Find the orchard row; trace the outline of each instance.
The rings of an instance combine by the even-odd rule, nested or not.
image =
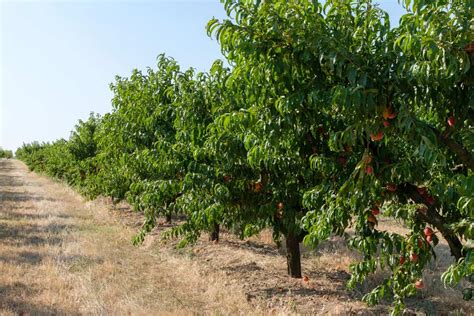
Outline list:
[[[13,158],[13,152],[10,150],[2,149],[0,146],[0,158],[7,158],[5,159]]]
[[[129,78],[117,77],[111,88],[114,94],[112,112],[101,117],[93,115],[86,121],[80,121],[68,139],[49,143],[24,145],[16,153],[29,167],[65,181],[91,198],[101,195],[128,201],[147,218],[134,241],[139,244],[155,226],[159,216],[183,215],[185,222],[166,232],[166,237],[180,238],[182,246],[196,241],[202,232],[210,232],[213,240],[217,240],[221,226],[244,238],[270,228],[276,242],[285,241],[287,250],[288,275],[301,278],[300,242],[314,247],[334,234],[346,236],[348,245],[362,253],[362,260],[349,266],[352,274],[348,284],[352,288],[378,269],[391,270],[391,274],[363,298],[371,305],[385,298],[394,300],[394,315],[403,311],[403,299],[423,287],[422,273],[440,239],[445,239],[453,256],[453,265],[442,275],[445,284],[454,285],[474,274],[474,149],[473,52],[472,11],[467,0],[403,1],[407,11],[396,28],[390,25],[388,14],[367,0],[292,1],[265,1],[225,0],[224,6],[229,18],[223,21],[212,19],[207,26],[208,34],[217,38],[229,66],[217,60],[207,73],[197,73],[192,69],[182,70],[173,59],[159,55],[156,70],[134,71]],[[394,218],[411,231],[404,235],[377,229],[379,216]],[[463,293],[467,300],[473,294],[468,287]],[[348,237],[344,232],[350,227],[356,232]]]

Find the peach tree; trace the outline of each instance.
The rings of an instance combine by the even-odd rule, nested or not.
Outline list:
[[[472,85],[472,2],[456,0],[420,1],[402,1],[406,11],[395,28],[391,26],[388,14],[371,1],[228,1],[223,1],[230,18],[224,21],[210,20],[207,31],[217,38],[226,57],[233,68],[228,89],[237,89],[232,83],[246,83],[236,100],[242,107],[228,114],[241,128],[235,130],[246,146],[248,163],[255,170],[265,170],[270,183],[270,204],[282,206],[281,231],[289,241],[303,237],[306,244],[315,246],[333,233],[340,234],[349,228],[354,230],[348,244],[362,253],[364,259],[350,266],[352,276],[348,286],[353,287],[379,268],[388,270],[392,274],[363,298],[370,304],[375,304],[385,297],[392,297],[395,303],[394,314],[403,310],[403,299],[423,286],[422,273],[427,263],[435,256],[434,247],[444,238],[455,261],[443,276],[445,283],[453,285],[473,274],[474,259],[472,245],[474,230],[473,214],[474,112]],[[379,213],[402,222],[409,232],[405,234],[377,229]],[[465,297],[472,293],[466,288]]]
[[[159,63],[156,78],[163,77],[163,73],[168,74],[172,69],[173,77],[166,88],[166,92],[162,95],[153,95],[154,112],[158,118],[167,124],[166,128],[168,135],[167,139],[159,138],[149,147],[147,160],[142,156],[137,159],[147,165],[154,170],[148,171],[146,180],[132,184],[128,199],[145,210],[146,221],[141,231],[136,237],[135,242],[141,242],[146,234],[156,226],[156,220],[160,210],[168,214],[171,212],[182,213],[187,217],[187,223],[178,227],[167,233],[168,237],[184,236],[181,245],[195,241],[200,230],[207,230],[214,233],[213,239],[218,239],[218,231],[219,217],[215,212],[221,205],[211,192],[214,192],[215,181],[218,177],[214,166],[199,151],[204,142],[207,125],[212,121],[212,114],[211,110],[214,100],[220,96],[213,89],[213,74],[197,73],[192,68],[182,72],[174,61],[167,68]],[[214,74],[224,70],[220,62],[216,62],[214,66]],[[163,136],[165,131],[156,130],[154,135]],[[161,86],[157,89],[165,89]]]
[[[175,114],[173,106],[177,78],[181,73],[179,67],[175,61],[160,54],[157,60],[157,70],[149,69],[145,72],[134,70],[129,78],[116,77],[115,83],[110,85],[114,96],[112,100],[113,108],[112,112],[104,116],[102,125],[98,133],[99,152],[97,157],[100,167],[96,177],[97,187],[102,190],[101,194],[119,200],[126,199],[131,203],[135,210],[143,212],[147,215],[144,225],[144,230],[150,230],[158,215],[170,216],[167,205],[179,191],[179,171],[182,160],[174,147],[176,130],[173,125]]]

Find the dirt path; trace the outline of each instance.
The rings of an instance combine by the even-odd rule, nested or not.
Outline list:
[[[200,268],[190,261],[185,265],[186,258],[161,255],[148,249],[133,247],[130,242],[134,230],[126,227],[110,217],[110,212],[93,204],[84,202],[80,196],[65,186],[30,172],[21,162],[13,160],[0,160],[0,314],[135,314],[162,314],[179,312],[183,314],[206,311],[211,313],[217,309],[222,313],[250,312],[254,309],[248,304],[244,294],[232,289],[215,288],[215,280],[202,278]],[[225,297],[226,306],[218,303]]]
[[[237,240],[234,236],[223,233],[220,244],[212,245],[204,235],[196,246],[177,251],[169,244],[164,246],[159,240],[157,231],[150,235],[141,247],[133,247],[130,242],[142,217],[129,211],[126,206],[113,209],[102,201],[87,202],[67,186],[30,172],[20,161],[0,159],[0,314],[38,315],[53,314],[149,315],[164,314],[291,314],[295,313],[333,315],[380,315],[389,313],[388,303],[370,309],[359,299],[386,274],[382,271],[353,292],[344,288],[348,277],[348,265],[358,256],[347,249],[343,240],[335,238],[322,244],[316,251],[303,251],[303,273],[309,277],[309,282],[286,277],[286,266],[284,253],[275,247],[268,232],[246,241]],[[409,311],[419,314],[470,314],[474,310],[470,304],[461,300],[460,289],[444,289],[438,278],[452,260],[446,245],[438,245],[439,259],[431,264],[424,275],[426,287],[416,297],[408,301]],[[403,230],[398,224],[382,220],[378,229]]]

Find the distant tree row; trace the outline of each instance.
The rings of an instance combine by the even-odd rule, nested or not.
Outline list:
[[[5,158],[9,159],[13,158],[13,152],[11,150],[7,150],[0,147],[0,158]]]
[[[88,197],[107,196],[117,201],[125,199],[147,218],[133,242],[140,243],[157,224],[157,217],[181,213],[186,221],[166,232],[164,236],[181,238],[181,246],[197,240],[203,230],[210,232],[212,240],[218,240],[221,226],[245,238],[271,228],[276,243],[286,243],[288,272],[291,277],[301,278],[300,242],[314,247],[334,234],[345,236],[349,246],[361,252],[361,261],[351,264],[350,288],[381,268],[392,273],[363,298],[370,304],[376,304],[386,297],[394,301],[393,314],[400,314],[404,308],[404,299],[423,287],[422,272],[435,255],[434,248],[441,238],[446,240],[454,259],[453,264],[443,275],[444,283],[453,286],[474,276],[474,166],[473,29],[472,2],[458,0],[402,1],[407,10],[398,27],[391,27],[388,15],[369,0],[285,1],[267,1],[225,0],[224,5],[229,19],[222,21],[212,19],[208,24],[208,34],[216,36],[230,67],[217,60],[206,74],[181,69],[173,59],[159,55],[156,70],[134,71],[130,78],[117,77],[111,88],[114,94],[112,112],[102,117],[93,114],[87,121],[80,121],[69,139],[52,143],[23,145],[16,153],[30,168],[64,180]],[[411,231],[406,236],[377,228],[379,216],[396,219]],[[473,290],[465,288],[464,299],[471,299]],[[343,234],[349,227],[355,231],[352,235]]]

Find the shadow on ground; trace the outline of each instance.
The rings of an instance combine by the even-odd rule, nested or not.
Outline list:
[[[53,202],[58,200],[47,197],[43,197],[28,193],[20,192],[16,192],[6,191],[2,190],[1,192],[0,190],[0,203],[3,202],[27,202],[31,201],[34,202],[46,201]]]
[[[32,246],[34,247],[48,245],[57,245],[61,244],[62,240],[60,237],[60,233],[66,230],[71,230],[77,227],[73,225],[67,225],[54,223],[50,223],[46,225],[41,225],[19,222],[21,223],[10,222],[8,223],[0,223],[0,245],[17,246],[15,247],[24,246]]]
[[[18,282],[6,285],[0,284],[0,309],[3,310],[12,312],[18,315],[81,315],[75,311],[69,310],[63,310],[56,308],[53,306],[42,306],[27,302],[32,299],[30,298],[39,294],[39,291],[25,284]]]
[[[279,250],[275,247],[273,247],[259,243],[248,240],[239,242],[239,241],[226,240],[222,240],[220,243],[225,246],[239,250],[245,249],[257,254],[268,256],[280,256]]]

